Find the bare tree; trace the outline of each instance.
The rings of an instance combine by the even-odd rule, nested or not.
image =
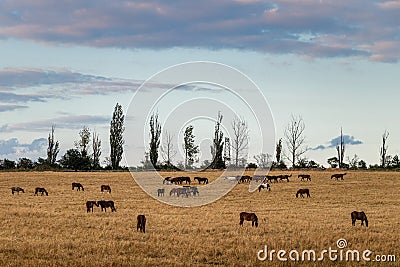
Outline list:
[[[385,130],[385,131],[382,136],[382,147],[380,148],[381,164],[382,168],[386,167],[387,163],[387,150],[388,148],[387,141],[389,134],[389,132]]]
[[[84,126],[83,125],[83,129],[79,132],[80,139],[77,141],[75,141],[75,145],[77,149],[81,149],[80,150],[82,157],[86,157],[88,154],[90,139],[90,131],[88,127]]]
[[[54,165],[56,161],[57,155],[59,152],[59,141],[55,141],[54,139],[54,135],[55,127],[56,126],[52,125],[51,131],[49,134],[48,140],[47,157],[47,163],[50,165]]]
[[[247,157],[248,148],[249,140],[249,131],[247,122],[243,119],[238,119],[240,118],[235,117],[232,122],[233,136],[231,140],[232,140],[232,147],[235,166],[238,167],[240,158],[245,157]]]
[[[256,161],[259,168],[264,169],[270,167],[272,162],[271,163],[272,156],[270,154],[266,153],[260,153],[259,155],[255,155],[254,158]]]
[[[166,129],[164,132],[163,138],[163,142],[161,148],[161,154],[164,160],[168,166],[172,165],[172,161],[174,157],[175,157],[177,152],[174,147],[173,140],[173,135],[168,132]]]
[[[285,156],[292,164],[293,169],[295,166],[296,160],[298,160],[300,156],[307,152],[308,148],[304,146],[305,139],[304,132],[305,128],[305,124],[301,116],[296,116],[292,115],[291,120],[286,127],[284,131],[284,136],[286,140],[286,143],[289,154]]]
[[[94,131],[92,135],[92,145],[93,155],[92,153],[93,159],[93,167],[96,169],[100,167],[101,146],[101,141],[99,138],[99,134]]]
[[[342,168],[343,166],[344,157],[345,151],[345,146],[343,134],[342,129],[341,127],[340,143],[336,145],[336,149],[338,154],[338,160],[339,168]]]

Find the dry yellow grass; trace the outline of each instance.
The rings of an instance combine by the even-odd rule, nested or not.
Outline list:
[[[277,260],[260,262],[256,253],[267,245],[269,249],[299,250],[312,249],[318,252],[329,247],[336,250],[336,240],[344,237],[348,243],[348,249],[371,250],[374,254],[394,254],[399,263],[400,215],[400,174],[387,172],[348,172],[343,181],[330,180],[331,171],[309,172],[312,176],[312,182],[301,182],[297,177],[298,172],[294,172],[289,183],[285,182],[272,184],[272,192],[265,191],[249,193],[247,185],[239,184],[228,194],[218,201],[206,206],[191,208],[174,207],[158,202],[143,192],[128,173],[106,173],[4,172],[0,173],[0,266],[187,266],[191,265],[204,266],[210,265],[231,266],[287,266],[295,263],[282,263]],[[117,212],[102,212],[95,206],[95,213],[86,213],[85,201],[101,199],[114,200]],[[365,210],[369,220],[369,228],[361,227],[358,220],[356,228],[351,225],[350,213],[354,210]],[[252,228],[250,222],[245,222],[243,227],[239,227],[239,215],[241,211],[255,212],[259,218],[259,228]],[[146,234],[136,232],[136,217],[139,213],[147,216]],[[311,198],[295,198],[296,190],[306,187],[310,189]],[[330,262],[326,256],[325,261],[313,263],[318,266],[345,266],[347,262]],[[34,196],[34,189],[37,185],[48,189],[49,196]],[[84,184],[85,192],[71,191],[71,183],[76,181]],[[100,193],[100,184],[111,184],[112,195]],[[22,186],[26,192],[11,196],[11,186]],[[216,179],[218,171],[200,175]],[[306,266],[312,265],[308,261],[299,264]],[[372,261],[371,266],[382,265]],[[173,176],[181,175],[175,172]],[[162,173],[164,177],[169,173]]]

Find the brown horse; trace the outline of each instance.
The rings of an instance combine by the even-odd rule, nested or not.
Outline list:
[[[244,220],[253,222],[252,223],[252,228],[255,224],[256,227],[258,227],[258,218],[255,213],[240,212],[240,225],[243,226],[243,224]]]
[[[267,175],[266,178],[267,181],[268,179],[268,182],[273,182],[271,181],[278,182],[278,180],[279,176],[273,176]]]
[[[145,215],[138,215],[137,218],[137,230],[141,232],[145,233],[146,218]]]
[[[343,180],[343,176],[347,174],[348,173],[344,173],[342,174],[334,174],[330,177],[332,178],[330,179],[335,178],[338,180],[340,178],[342,180]]]
[[[361,220],[361,227],[364,223],[365,220],[365,224],[367,228],[368,226],[368,220],[366,215],[363,211],[359,212],[358,211],[354,211],[351,213],[352,225],[355,226],[356,219],[357,220]]]
[[[13,196],[16,191],[19,195],[19,192],[23,192],[24,194],[24,189],[20,187],[12,187],[11,189]]]
[[[288,183],[289,181],[289,177],[293,176],[292,175],[292,174],[288,175],[280,175],[278,176],[280,180],[280,181],[287,180]]]
[[[38,193],[41,193],[42,197],[45,193],[47,197],[48,195],[48,193],[46,189],[44,188],[37,187],[36,189],[35,187],[35,194],[33,195],[38,195]]]
[[[72,189],[73,191],[76,187],[78,192],[79,191],[82,189],[83,192],[84,190],[84,188],[82,184],[80,183],[73,182],[72,185]]]
[[[200,185],[202,181],[203,183],[204,184],[208,184],[209,182],[208,178],[204,177],[194,177],[194,180],[197,180]]]
[[[110,207],[112,212],[116,211],[114,204],[114,202],[110,200],[111,201],[107,201],[101,200],[102,201],[97,201],[97,205],[98,205],[100,206],[102,211],[103,211],[103,208],[106,213],[106,208]]]
[[[87,209],[87,213],[90,212],[90,209],[93,213],[93,207],[96,206],[98,207],[99,206],[97,202],[95,201],[87,201],[86,204]]]
[[[296,198],[298,198],[299,193],[300,195],[300,196],[304,198],[303,194],[306,194],[307,197],[310,197],[309,189],[299,189],[296,194]]]
[[[301,178],[301,181],[305,181],[303,180],[305,179],[309,181],[311,181],[311,176],[307,174],[300,174],[299,173],[298,178]]]
[[[111,187],[108,185],[101,185],[101,192],[108,191],[108,193],[111,193]]]

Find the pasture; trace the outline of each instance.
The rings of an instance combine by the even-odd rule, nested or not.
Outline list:
[[[349,243],[345,249],[372,250],[371,260],[377,254],[394,254],[400,263],[400,196],[400,174],[392,172],[348,172],[343,181],[331,179],[332,171],[275,172],[271,174],[292,174],[289,182],[271,183],[271,191],[265,190],[248,193],[248,184],[239,184],[229,193],[217,201],[206,206],[191,208],[174,207],[158,202],[141,190],[129,173],[96,172],[92,173],[67,172],[0,172],[0,266],[215,266],[291,266],[293,262],[280,262],[275,255],[273,261],[259,261],[256,253],[267,245],[269,250],[315,250],[319,258],[319,251],[330,248],[337,249],[336,241],[342,237]],[[94,212],[86,213],[87,200],[114,200],[116,212],[101,212],[100,207],[94,207]],[[239,214],[243,211],[257,213],[259,227],[252,227],[250,222],[244,221],[243,226],[239,226]],[[353,210],[366,212],[370,227],[360,226],[360,220],[353,227],[350,214]],[[358,262],[332,261],[326,256],[323,262],[314,262],[313,266],[359,266]],[[140,213],[146,216],[146,234],[136,231],[136,218]],[[210,183],[219,176],[219,172],[190,173],[192,181],[194,176],[207,177]],[[296,198],[296,191],[301,188],[310,188],[310,198]],[[49,196],[34,196],[34,187],[45,187]],[[71,190],[71,182],[83,183],[84,191]],[[311,174],[312,181],[301,181],[296,176],[301,173]],[[111,185],[112,193],[100,192],[101,184]],[[22,187],[25,191],[11,195],[12,186]],[[159,198],[169,198],[169,187],[160,181],[160,187],[164,187],[167,193]],[[387,263],[370,262],[367,266],[387,266]],[[163,177],[185,175],[179,173],[162,173]],[[311,266],[309,261],[298,263],[303,266]],[[197,184],[201,195],[201,186]]]

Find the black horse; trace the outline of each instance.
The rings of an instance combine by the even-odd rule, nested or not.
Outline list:
[[[145,215],[138,215],[137,218],[137,230],[141,232],[145,233],[146,218]]]
[[[82,184],[80,183],[73,182],[72,185],[72,189],[73,191],[76,187],[78,192],[79,191],[82,189],[83,192],[84,190],[84,188]]]
[[[162,189],[158,189],[157,191],[158,197],[163,196],[164,196],[165,189],[163,187]]]
[[[243,224],[244,220],[253,222],[252,223],[252,227],[254,226],[258,227],[258,218],[255,213],[240,212],[240,225],[243,226]]]
[[[24,194],[24,189],[20,187],[12,187],[11,190],[13,195],[16,191],[19,195],[19,192],[23,192]]]
[[[48,196],[48,193],[46,189],[44,188],[37,187],[36,189],[35,187],[35,194],[33,195],[38,195],[38,193],[41,193],[41,195],[47,194],[45,195]]]
[[[110,207],[112,212],[116,211],[114,204],[114,202],[110,200],[111,201],[107,201],[101,200],[102,201],[97,201],[97,205],[98,205],[100,206],[102,211],[103,211],[103,208],[106,213],[106,208]]]
[[[204,177],[194,177],[194,180],[197,180],[200,185],[203,181],[203,184],[207,184],[209,183],[208,178]]]
[[[367,228],[368,226],[368,220],[366,215],[363,211],[359,212],[358,211],[354,211],[351,213],[352,225],[355,226],[356,219],[357,220],[361,220],[361,227],[364,223],[365,220],[365,224]]]

